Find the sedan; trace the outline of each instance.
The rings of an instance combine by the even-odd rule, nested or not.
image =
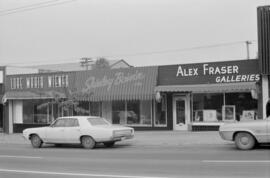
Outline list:
[[[69,117],[61,117],[57,119],[48,127],[30,128],[24,130],[23,133],[24,138],[31,141],[32,146],[35,148],[40,148],[43,143],[64,144],[81,144],[84,148],[93,149],[97,143],[103,143],[106,147],[111,147],[118,141],[126,139],[130,139],[134,137],[134,129],[129,127],[112,125],[105,119],[100,117],[88,116],[73,116]]]
[[[270,143],[270,115],[268,118],[260,120],[246,121],[237,122],[233,123],[226,123],[219,128],[219,133],[222,139],[230,141],[234,141],[237,148],[243,150],[248,150],[254,148],[254,146],[258,143]]]

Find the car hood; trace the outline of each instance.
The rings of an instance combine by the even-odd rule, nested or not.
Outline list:
[[[23,133],[29,132],[33,133],[34,132],[41,131],[49,127],[37,127],[35,128],[28,128],[23,130]]]

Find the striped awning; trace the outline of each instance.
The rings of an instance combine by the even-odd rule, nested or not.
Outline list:
[[[77,99],[83,101],[101,101],[134,100],[149,100],[154,99],[155,95],[154,89],[156,85],[157,79],[157,71],[158,71],[156,66],[152,67],[145,67],[127,68],[108,70],[101,70],[81,71],[76,73],[75,85],[77,92]]]
[[[51,99],[57,97],[62,98],[66,98],[66,95],[63,93],[56,91],[45,91],[41,92],[27,91],[7,91],[2,98],[2,102],[5,103],[5,101],[10,100],[14,100],[31,99]]]
[[[256,90],[256,83],[254,82],[244,82],[242,83],[231,83],[207,84],[187,85],[170,85],[158,86],[155,88],[155,92],[185,92],[202,93],[206,93],[225,92],[232,92],[247,91]]]

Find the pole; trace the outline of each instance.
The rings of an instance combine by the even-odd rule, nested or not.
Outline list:
[[[250,41],[249,41],[244,42],[246,43],[247,53],[247,60],[251,59],[250,58],[249,49],[249,45],[253,43]]]

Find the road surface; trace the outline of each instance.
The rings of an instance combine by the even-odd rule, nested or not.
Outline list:
[[[128,143],[118,143],[112,148],[106,148],[101,145],[93,150],[87,150],[78,146],[68,145],[57,147],[53,145],[47,145],[40,149],[33,149],[30,144],[0,144],[0,178],[70,178],[76,177],[80,178],[87,177],[92,178],[96,177],[101,178],[166,178],[223,178],[227,177],[248,178],[270,178],[270,146],[263,146],[254,150],[248,151],[241,151],[236,149],[233,144],[207,145],[199,145],[167,146],[165,145],[161,147],[155,146],[138,146]]]

